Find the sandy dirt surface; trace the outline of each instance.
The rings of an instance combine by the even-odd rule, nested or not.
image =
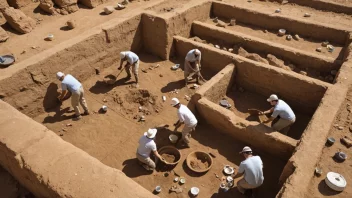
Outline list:
[[[59,15],[51,16],[46,14],[38,8],[37,9],[38,3],[31,3],[29,6],[22,8],[23,12],[37,21],[37,27],[30,33],[22,35],[14,31],[6,24],[3,26],[10,36],[9,40],[3,43],[0,43],[0,55],[5,54],[15,54],[17,63],[38,53],[81,34],[92,28],[100,25],[114,18],[127,18],[136,13],[141,13],[146,8],[163,1],[162,0],[138,1],[134,1],[128,5],[124,10],[115,10],[112,14],[108,15],[102,14],[104,6],[111,5],[115,6],[116,2],[111,0],[107,3],[100,5],[93,9],[90,9],[83,7],[76,12],[68,15]],[[74,20],[78,26],[72,30],[67,29],[66,22],[69,20]],[[53,41],[46,41],[44,40],[48,34],[53,34],[55,38]]]
[[[341,143],[340,139],[346,136],[351,139],[352,137],[352,116],[351,112],[352,108],[352,90],[350,89],[348,93],[347,97],[345,101],[342,105],[339,113],[335,120],[334,124],[330,131],[329,137],[333,137],[336,141],[335,144],[329,147],[324,147],[321,158],[317,166],[323,169],[322,176],[318,177],[314,177],[311,182],[311,187],[306,196],[307,197],[339,197],[344,198],[351,197],[352,191],[352,186],[350,185],[352,182],[352,178],[351,169],[352,165],[351,152],[351,148],[348,148]],[[345,178],[347,182],[347,186],[344,191],[339,193],[330,189],[326,184],[324,180],[328,172],[335,172],[341,174]],[[347,160],[341,163],[336,161],[332,158],[336,152],[340,151],[346,153],[348,157]]]
[[[148,73],[141,72],[140,89],[146,89],[153,95],[159,96],[157,100],[161,101],[161,96],[165,95],[168,100],[163,104],[159,113],[152,112],[150,115],[146,115],[146,122],[139,122],[132,117],[139,114],[139,103],[130,103],[122,97],[123,105],[133,107],[134,112],[124,111],[119,103],[115,102],[110,95],[113,91],[122,95],[130,91],[133,79],[126,84],[121,79],[113,86],[107,86],[98,82],[106,75],[116,72],[115,67],[111,67],[97,76],[93,77],[84,83],[87,101],[91,111],[98,111],[103,104],[108,105],[108,111],[104,114],[98,113],[83,117],[81,121],[73,122],[69,116],[73,114],[67,111],[70,105],[69,101],[64,102],[63,106],[45,114],[33,118],[58,134],[63,134],[62,138],[87,152],[107,165],[119,169],[151,192],[158,184],[163,187],[159,197],[188,197],[187,193],[192,186],[200,187],[201,194],[205,197],[241,197],[236,189],[220,195],[218,191],[220,183],[220,178],[216,178],[215,174],[221,177],[223,167],[228,164],[237,168],[242,158],[237,153],[245,145],[219,133],[215,129],[201,122],[193,136],[190,148],[180,150],[182,156],[180,162],[174,170],[178,174],[185,177],[187,182],[182,186],[185,191],[181,194],[167,194],[168,189],[173,185],[174,176],[164,177],[162,172],[147,173],[136,161],[135,154],[139,139],[148,128],[162,124],[172,124],[177,121],[176,110],[169,105],[170,98],[176,96],[180,98],[183,103],[187,102],[183,97],[191,94],[195,91],[183,87],[183,71],[171,71],[170,67],[175,63],[169,61],[159,62],[153,57],[143,54],[140,67]],[[277,183],[285,162],[260,152],[264,162],[266,180],[260,191],[266,197],[274,197],[280,188]],[[205,176],[194,175],[185,165],[185,160],[188,154],[196,150],[210,152],[216,155],[212,169]],[[173,131],[173,126],[169,129],[159,130],[156,139],[158,148],[171,144],[168,139],[169,134],[181,134]],[[160,64],[157,69],[149,70],[150,65]],[[178,89],[178,94],[169,92]],[[123,78],[127,74],[123,73],[119,78]]]
[[[313,8],[302,6],[296,4],[290,3],[283,5],[277,2],[273,1],[266,1],[254,0],[250,3],[245,0],[224,0],[223,2],[231,4],[237,4],[243,7],[259,10],[266,13],[274,15],[276,9],[281,9],[281,13],[279,15],[298,18],[309,21],[315,21],[321,23],[325,23],[336,26],[339,26],[343,28],[351,28],[350,24],[352,19],[351,15],[344,14],[332,12],[318,10]],[[335,0],[338,1],[344,1],[352,6],[352,1],[348,0]],[[311,17],[308,18],[304,17],[305,12],[311,14]],[[330,1],[336,1],[332,0]]]
[[[237,22],[235,26],[226,26],[226,29],[257,37],[263,39],[273,42],[296,48],[302,50],[306,51],[310,53],[315,53],[324,56],[331,57],[337,59],[339,59],[340,53],[343,47],[332,43],[333,46],[334,44],[335,49],[332,53],[328,52],[328,50],[327,49],[322,47],[321,45],[323,41],[319,41],[303,38],[305,37],[300,36],[302,39],[299,41],[293,40],[295,39],[289,40],[291,41],[286,40],[286,35],[281,37],[277,35],[277,32],[271,31],[264,32],[265,29],[258,27],[250,25]],[[217,25],[213,21],[213,19],[209,19],[206,22],[209,24]],[[318,52],[315,50],[319,47],[323,48],[322,52]],[[231,21],[223,19],[221,19],[225,22],[229,23]]]

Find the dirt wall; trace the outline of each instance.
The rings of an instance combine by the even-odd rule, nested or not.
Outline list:
[[[301,109],[303,113],[312,114],[319,105],[321,100],[330,84],[278,68],[272,67],[265,64],[256,62],[228,52],[211,47],[207,45],[184,38],[176,36],[175,37],[174,45],[178,56],[184,56],[191,49],[198,48],[202,53],[202,67],[215,73],[219,72],[223,68],[230,63],[234,62],[236,66],[236,76],[235,80],[237,84],[247,90],[261,94],[265,96],[275,93],[290,104],[295,109]]]
[[[351,15],[352,13],[352,7],[347,5],[338,4],[328,0],[290,0],[290,3],[294,3],[300,5],[314,8],[315,9],[322,10],[331,11],[339,13],[343,13]]]
[[[303,65],[307,68],[313,69],[317,71],[324,72],[329,72],[332,70],[338,70],[342,64],[335,63],[337,62],[332,58],[328,58],[311,53],[286,46],[247,35],[241,33],[228,30],[223,28],[215,27],[212,25],[196,21],[192,25],[192,35],[200,37],[201,39],[210,40],[220,40],[226,42],[230,45],[239,44],[252,52],[257,53],[273,54],[277,57],[279,57],[291,62],[297,65]]]
[[[332,25],[324,24],[320,24],[316,22],[311,22],[301,19],[276,15],[268,15],[264,13],[259,11],[255,11],[240,7],[237,5],[231,5],[223,3],[218,2],[214,2],[212,8],[212,12],[215,16],[229,19],[234,18],[239,22],[277,31],[283,28],[290,32],[304,36],[324,41],[327,40],[343,45],[345,44],[349,31],[335,27]]]
[[[136,198],[149,198],[156,197],[124,174],[120,171],[107,166],[71,144],[63,140],[54,133],[45,127],[19,112],[8,104],[0,100],[0,123],[2,127],[0,129],[0,164],[24,186],[29,190],[37,197],[48,197],[52,198],[67,197],[80,197],[95,198],[102,197],[106,198],[113,197]]]
[[[282,160],[286,160],[290,158],[296,145],[297,141],[291,138],[274,131],[271,128],[264,125],[258,125],[258,122],[250,122],[238,117],[232,112],[214,103],[203,97],[198,102],[196,105],[196,109],[203,119],[221,131],[225,132],[234,138],[263,151],[269,153],[282,159]]]
[[[27,60],[14,65],[3,73],[3,78],[0,82],[0,98],[7,102],[27,115],[33,117],[56,105],[57,88],[58,82],[55,75],[58,71],[71,74],[81,81],[87,80],[90,76],[95,75],[95,68],[102,69],[118,63],[119,59],[118,52],[130,49],[137,52],[142,48],[141,35],[141,16],[137,15],[127,20],[118,19],[118,21],[111,21],[80,36],[66,42],[64,42]]]
[[[294,154],[290,159],[283,171],[283,173],[289,173],[294,170],[293,174],[287,178],[288,174],[282,175],[280,179],[284,184],[277,197],[282,198],[292,198],[303,197],[309,187],[310,180],[314,175],[314,170],[320,158],[322,150],[325,145],[326,140],[335,117],[337,114],[341,104],[346,96],[347,91],[347,87],[335,85],[333,88],[329,88],[326,93],[306,130],[303,134],[295,150]]]

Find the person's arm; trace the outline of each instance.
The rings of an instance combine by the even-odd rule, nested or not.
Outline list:
[[[154,155],[162,161],[165,161],[164,157],[163,159],[162,156],[161,157],[157,150],[153,150]]]
[[[62,84],[62,89],[61,93],[58,97],[58,100],[61,102],[64,97],[65,97],[68,92],[67,90],[67,86],[64,84]]]
[[[119,65],[118,70],[121,70],[122,68],[122,64],[123,66],[124,59],[121,59],[120,62],[120,67]]]
[[[264,111],[258,113],[261,115],[273,113],[274,109],[274,107],[272,107],[271,109]]]
[[[180,113],[178,113],[179,120],[174,124],[175,128],[175,130],[181,126],[184,122],[184,116]]]
[[[264,123],[268,123],[272,121],[277,117],[279,112],[278,111],[274,111],[274,108],[270,109],[270,112],[272,112],[272,116],[271,114],[270,118],[263,122]]]
[[[242,163],[241,163],[238,171],[237,174],[232,176],[234,179],[240,177],[244,174],[244,168]]]

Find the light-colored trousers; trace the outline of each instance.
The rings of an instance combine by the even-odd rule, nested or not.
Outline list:
[[[194,126],[189,126],[185,125],[182,131],[182,138],[185,143],[188,144],[190,143],[191,133],[193,130],[194,132],[197,125],[196,123]]]
[[[126,72],[129,77],[131,76],[131,69],[132,71],[136,78],[137,77],[138,79],[138,73],[139,65],[140,61],[139,60],[133,64],[128,68],[126,68]]]
[[[82,86],[81,86],[79,90],[74,92],[72,92],[71,100],[71,104],[75,111],[76,116],[80,116],[80,114],[79,105],[80,103],[86,113],[87,111],[88,113],[88,109],[86,101],[84,97],[84,90]]]
[[[185,60],[184,65],[184,76],[186,83],[188,82],[188,78],[190,78],[195,75],[196,75],[197,79],[198,80],[199,80],[198,77],[199,79],[200,73],[200,69],[201,69],[199,64],[195,64],[197,63],[195,62],[191,64],[189,61]]]
[[[288,131],[289,131],[290,127],[295,121],[295,119],[291,120],[283,119],[282,118],[278,119],[279,120],[273,122],[272,128],[277,131],[281,132],[283,134],[287,135]]]
[[[243,178],[237,182],[237,188],[240,193],[244,194],[245,192],[245,190],[249,189],[253,189],[259,187],[257,186],[253,186],[246,182],[247,181]]]
[[[144,164],[146,164],[149,168],[150,170],[154,170],[156,167],[156,163],[149,157],[147,157],[147,158],[141,155],[137,152],[136,151],[136,156],[138,160]]]

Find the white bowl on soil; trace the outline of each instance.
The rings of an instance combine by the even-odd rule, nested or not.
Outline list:
[[[174,144],[175,143],[177,142],[178,138],[179,137],[173,134],[172,133],[169,137],[170,142]]]
[[[286,30],[284,29],[279,29],[278,35],[281,36],[285,35],[286,34]]]
[[[190,191],[193,196],[197,196],[198,195],[200,191],[199,188],[195,187],[192,187],[190,190]]]
[[[161,192],[161,186],[156,186],[155,191],[159,193]]]
[[[228,175],[230,175],[234,173],[234,170],[231,166],[227,165],[224,167],[224,173]]]
[[[325,179],[325,183],[332,189],[336,191],[343,191],[347,184],[347,183],[344,177],[341,175],[337,173],[333,172],[328,172],[326,177]]]
[[[46,37],[48,41],[49,39],[51,42],[54,38],[54,35],[52,34],[50,34]]]

